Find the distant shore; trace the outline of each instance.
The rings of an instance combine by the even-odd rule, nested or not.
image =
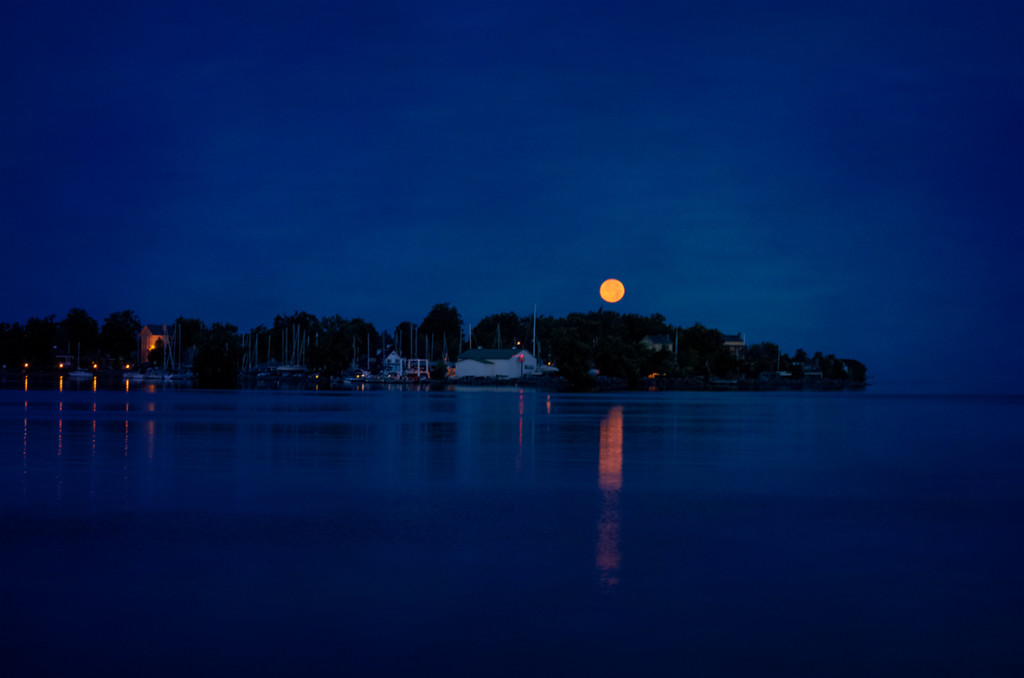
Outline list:
[[[686,377],[672,378],[666,377],[646,378],[636,385],[632,385],[625,379],[597,376],[591,389],[572,389],[564,378],[548,378],[527,384],[552,390],[586,392],[624,391],[628,390],[635,391],[794,391],[798,390],[821,391],[863,389],[870,385],[864,382],[853,382],[845,380],[794,378],[750,379],[727,380],[699,377]]]
[[[782,377],[728,380],[703,377],[661,377],[645,378],[634,384],[624,379],[613,377],[595,376],[589,385],[577,388],[562,376],[548,376],[521,380],[479,378],[470,380],[432,380],[420,382],[395,382],[389,386],[430,386],[434,387],[483,386],[528,388],[553,392],[673,391],[818,391],[861,390],[871,385],[864,382],[815,378],[792,378]],[[287,384],[255,385],[240,383],[237,390],[287,388],[291,390],[348,390],[356,385],[377,386],[372,382],[352,382],[330,386],[330,380],[318,380],[311,374],[291,380]],[[63,376],[66,384],[71,381],[67,373],[56,371],[28,371],[8,368],[0,370],[0,380],[7,386],[23,383],[27,377],[31,383],[57,385]],[[123,384],[126,378],[121,371],[97,370],[93,373],[97,383],[106,389]],[[190,388],[187,384],[168,384],[173,387]],[[92,383],[89,378],[75,383]]]

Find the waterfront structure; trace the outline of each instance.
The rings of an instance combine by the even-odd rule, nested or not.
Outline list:
[[[406,363],[405,359],[400,356],[397,351],[393,350],[384,358],[384,367],[382,371],[383,376],[390,379],[403,379],[405,375]]]
[[[745,353],[745,341],[742,334],[737,334],[731,335],[727,334],[723,334],[723,345],[737,358],[743,358]]]
[[[640,342],[643,346],[650,350],[655,351],[664,350],[673,351],[674,347],[673,340],[666,334],[661,334],[657,335],[647,335],[642,338]]]
[[[460,380],[471,379],[515,380],[538,375],[538,361],[528,350],[518,348],[514,349],[471,349],[458,355],[455,371],[456,378]]]
[[[139,333],[139,363],[149,363],[148,356],[149,352],[155,349],[158,341],[162,342],[167,351],[170,347],[170,335],[166,324],[159,325],[155,324],[148,324],[143,326]]]

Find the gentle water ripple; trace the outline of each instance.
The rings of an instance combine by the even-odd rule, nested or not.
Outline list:
[[[0,389],[0,568],[4,663],[17,674],[67,673],[83,665],[102,666],[109,675],[340,673],[358,675],[481,673],[515,675],[657,673],[656,666],[696,675],[1012,675],[1024,671],[1017,647],[1024,645],[1024,549],[1019,536],[1024,507],[1024,400],[783,393],[630,393],[581,396],[527,391],[282,393],[169,390],[58,391]]]

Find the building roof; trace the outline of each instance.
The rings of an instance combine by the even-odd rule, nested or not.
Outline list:
[[[163,336],[167,334],[166,325],[160,324],[147,324],[143,326],[143,329],[148,329],[151,334],[159,336]]]
[[[469,360],[485,363],[504,360],[508,360],[521,353],[532,355],[530,352],[524,349],[472,349],[462,352],[457,358],[458,361]]]
[[[745,344],[742,334],[735,334],[731,335],[727,334],[723,334],[723,342],[728,343],[730,342],[735,343]]]
[[[672,345],[672,339],[666,334],[659,334],[657,335],[647,335],[641,340],[657,345]]]

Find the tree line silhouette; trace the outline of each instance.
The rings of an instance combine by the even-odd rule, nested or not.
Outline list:
[[[460,352],[470,348],[522,348],[530,351],[542,361],[558,368],[560,377],[574,388],[591,388],[597,379],[617,379],[634,388],[650,377],[689,380],[733,380],[817,378],[839,382],[863,383],[867,369],[857,361],[798,349],[792,356],[781,352],[776,344],[766,341],[737,351],[725,345],[723,332],[697,323],[687,327],[670,324],[662,314],[641,315],[600,310],[557,317],[506,312],[488,315],[470,328],[453,305],[439,302],[418,324],[407,320],[393,328],[379,329],[364,319],[331,315],[320,318],[305,311],[275,316],[272,325],[260,325],[243,333],[233,324],[180,317],[174,321],[176,347],[201,387],[235,387],[243,370],[288,362],[300,354],[305,368],[331,378],[355,367],[374,372],[380,370],[385,356],[394,350],[404,357],[428,358],[441,376],[445,362],[454,362]],[[72,357],[101,371],[132,369],[139,365],[162,366],[167,358],[163,344],[139,356],[139,333],[143,326],[134,310],[114,311],[100,324],[83,309],[73,307],[61,321],[54,316],[29,318],[24,324],[0,323],[0,362],[6,370],[52,371]]]

